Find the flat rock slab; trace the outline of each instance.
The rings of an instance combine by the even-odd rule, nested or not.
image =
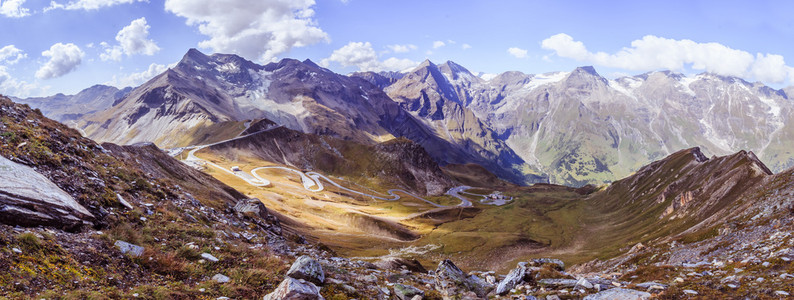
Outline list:
[[[67,229],[81,225],[94,219],[93,215],[70,195],[64,191],[43,175],[31,168],[14,162],[0,155],[0,222],[11,225],[30,226],[52,226]]]
[[[652,298],[650,293],[635,290],[619,288],[615,288],[609,290],[603,291],[596,294],[589,295],[584,298],[586,300],[643,300]]]

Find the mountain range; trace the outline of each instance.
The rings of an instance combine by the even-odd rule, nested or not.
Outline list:
[[[698,298],[779,298],[792,294],[794,206],[794,168],[775,174],[752,152],[744,151],[709,158],[698,148],[682,149],[638,169],[635,173],[601,188],[574,188],[548,184],[525,186],[493,183],[499,180],[471,180],[478,188],[464,192],[476,203],[428,206],[444,197],[416,202],[411,193],[434,195],[458,183],[464,164],[443,170],[420,145],[403,137],[373,145],[285,128],[267,120],[252,121],[238,138],[205,147],[198,155],[232,169],[249,169],[272,161],[278,169],[264,174],[274,185],[254,186],[216,169],[196,170],[149,143],[124,146],[94,142],[73,129],[43,116],[42,112],[0,96],[0,252],[0,264],[7,272],[0,276],[0,296],[11,298],[238,298],[295,299],[379,299],[441,299],[513,297],[556,297],[595,299]],[[328,175],[323,182],[344,184],[314,192],[292,172],[314,177],[324,175],[297,169],[308,166]],[[393,185],[406,187],[402,197],[376,201],[372,195],[356,194],[356,190],[380,191]],[[495,205],[475,199],[494,188],[511,200]],[[355,234],[341,229],[345,225],[355,227]],[[382,178],[380,182],[367,182],[367,178]],[[438,265],[433,273],[424,268]]]
[[[576,186],[607,183],[626,176],[648,163],[685,148],[698,147],[707,155],[725,155],[744,149],[752,151],[775,172],[794,165],[794,154],[791,150],[794,111],[789,97],[794,87],[777,90],[759,83],[750,83],[742,79],[705,73],[691,76],[666,71],[609,79],[599,75],[593,67],[581,67],[569,72],[526,74],[514,71],[502,73],[488,80],[479,77],[454,62],[438,64],[426,61],[409,72],[361,72],[341,76],[312,62],[287,59],[262,66],[235,55],[220,54],[206,55],[192,48],[176,66],[131,90],[117,91],[110,89],[93,97],[70,97],[103,109],[80,116],[72,123],[93,139],[124,144],[149,141],[166,148],[208,143],[230,138],[250,119],[267,118],[290,129],[373,145],[397,137],[405,137],[421,145],[441,165],[477,163],[500,177],[519,184],[546,182]],[[60,110],[48,103],[33,99],[16,99],[21,102],[38,104],[45,113]]]

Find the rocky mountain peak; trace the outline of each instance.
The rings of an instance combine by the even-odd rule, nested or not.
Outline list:
[[[578,67],[571,72],[566,79],[570,83],[574,84],[585,83],[600,82],[605,85],[608,84],[608,80],[597,73],[595,69],[591,66],[585,66],[581,67]]]
[[[494,84],[501,85],[522,86],[528,83],[534,76],[517,71],[508,71],[500,74],[489,81]]]
[[[459,80],[460,78],[464,78],[470,81],[480,80],[475,76],[468,70],[462,66],[451,61],[448,61],[443,64],[438,65],[438,69],[444,74],[445,74],[452,80]]]
[[[321,68],[321,67],[309,59],[305,59],[302,63],[313,67],[316,68]]]
[[[193,67],[197,65],[206,65],[211,58],[200,51],[194,48],[190,48],[177,65],[177,67]]]
[[[302,65],[306,66],[305,65],[304,63],[295,59],[285,58],[277,62],[270,63],[264,66],[264,69],[269,72],[271,72],[278,69],[287,68],[295,68]]]
[[[578,67],[572,71],[572,74],[580,73],[584,73],[589,74],[593,76],[596,76],[601,77],[597,72],[593,66],[581,66],[583,67]]]
[[[413,95],[406,98],[417,98],[415,94],[421,91],[425,93],[438,93],[438,97],[430,97],[435,99],[431,102],[440,102],[432,105],[440,107],[444,101],[452,101],[458,103],[462,102],[459,99],[454,87],[437,65],[426,59],[425,61],[394,84],[387,90],[392,91],[396,91],[403,90],[398,94]],[[397,98],[401,95],[394,94]],[[428,102],[424,106],[430,105]]]

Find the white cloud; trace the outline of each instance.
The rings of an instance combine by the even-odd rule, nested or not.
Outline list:
[[[120,78],[114,76],[112,80],[105,83],[105,84],[115,86],[119,88],[130,87],[135,87],[140,85],[158,75],[164,72],[169,68],[173,67],[177,64],[165,65],[151,63],[148,69],[141,72],[129,74]]]
[[[511,47],[507,49],[507,52],[511,55],[517,58],[524,58],[526,57],[528,52],[527,50],[515,47]]]
[[[0,15],[12,18],[19,18],[31,15],[28,8],[22,7],[26,0],[7,0],[3,1],[0,1]]]
[[[79,47],[72,43],[65,44],[57,43],[50,47],[50,49],[42,52],[42,56],[49,57],[49,61],[38,70],[35,74],[36,78],[45,79],[60,77],[73,71],[81,64],[84,53]]]
[[[396,53],[403,53],[418,49],[416,45],[410,44],[402,45],[396,44],[394,45],[388,45],[387,48]]]
[[[466,43],[465,43],[463,44],[462,45],[462,49],[465,50],[472,48],[470,47],[472,46]]]
[[[52,0],[49,7],[44,8],[44,12],[56,9],[75,10],[96,10],[102,8],[109,7],[122,4],[127,4],[137,2],[148,2],[148,0],[79,0],[66,3],[58,3]]]
[[[27,54],[13,45],[8,45],[0,49],[0,64],[4,64],[11,65],[15,64],[22,59],[27,57]]]
[[[152,55],[159,51],[160,49],[153,40],[148,39],[150,25],[147,24],[146,19],[142,17],[133,21],[117,33],[116,39],[120,44],[127,55],[137,54]]]
[[[784,82],[788,76],[794,82],[794,68],[787,66],[784,60],[783,56],[770,54],[764,55],[758,53],[756,57],[755,61],[750,70],[750,75],[758,80],[768,82]]]
[[[200,47],[213,49],[214,52],[234,53],[248,58],[265,62],[273,61],[277,56],[288,51],[294,47],[302,47],[329,40],[328,36],[316,23],[313,18],[314,12],[312,8],[315,4],[314,0],[260,0],[256,1],[240,0],[227,0],[220,3],[215,0],[165,0],[165,10],[187,19],[185,23],[198,27],[199,31],[210,38],[199,43]]]
[[[111,46],[113,47],[108,46],[105,48],[105,52],[100,54],[100,59],[104,61],[110,60],[119,61],[120,61],[123,55],[123,51],[121,47],[122,46],[117,45],[115,46]]]
[[[764,81],[779,83],[794,75],[793,69],[785,64],[782,56],[770,54],[763,55],[759,53],[756,57],[745,51],[733,49],[718,43],[698,43],[691,40],[676,40],[648,35],[639,40],[631,41],[631,47],[626,47],[613,54],[602,52],[589,52],[581,41],[574,41],[572,37],[561,32],[542,41],[541,46],[545,49],[554,51],[557,56],[579,60],[603,66],[631,70],[648,71],[662,69],[681,71],[688,66],[695,70],[701,70],[727,76],[751,77]]]
[[[37,89],[36,85],[21,81],[14,78],[8,73],[6,66],[0,65],[0,94],[7,95],[11,95],[19,97],[25,97],[29,96]]]
[[[100,43],[105,49],[105,53],[100,54],[101,60],[120,60],[123,54],[129,56],[137,54],[152,55],[159,51],[160,49],[153,40],[148,39],[150,26],[147,24],[146,19],[143,17],[132,21],[129,25],[122,28],[117,34],[115,38],[120,44],[111,47],[106,43]]]
[[[442,41],[434,41],[433,44],[433,49],[436,49],[442,47],[446,45],[446,43]]]
[[[380,62],[376,53],[369,42],[351,42],[341,48],[334,51],[331,56],[321,61],[321,65],[328,67],[331,62],[335,62],[344,67],[353,66],[358,67],[360,71],[400,71],[412,68],[420,63],[405,59],[400,59],[392,57]]]

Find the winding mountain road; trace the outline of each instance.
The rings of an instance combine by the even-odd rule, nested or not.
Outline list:
[[[387,191],[387,195],[375,195],[366,193],[348,188],[341,185],[324,175],[316,172],[303,172],[292,168],[280,166],[264,166],[255,168],[250,171],[250,175],[242,171],[234,171],[211,162],[195,156],[196,152],[207,147],[245,138],[252,135],[282,127],[281,125],[263,130],[214,143],[199,146],[187,147],[184,149],[191,149],[188,153],[186,161],[206,164],[238,177],[242,179],[252,186],[263,187],[268,186],[272,183],[258,174],[257,172],[266,169],[278,169],[295,173],[300,176],[304,188],[309,191],[314,192],[320,192],[325,189],[322,180],[338,188],[347,192],[379,200],[388,201],[396,201],[401,199],[400,195],[395,193],[401,193],[412,197],[427,203],[437,208],[454,207],[472,207],[472,202],[459,194],[465,191],[472,188],[468,186],[461,186],[453,187],[445,193],[460,200],[460,204],[452,206],[441,205],[416,195],[408,191],[400,189],[391,189]],[[250,126],[250,123],[246,122],[246,127]]]

